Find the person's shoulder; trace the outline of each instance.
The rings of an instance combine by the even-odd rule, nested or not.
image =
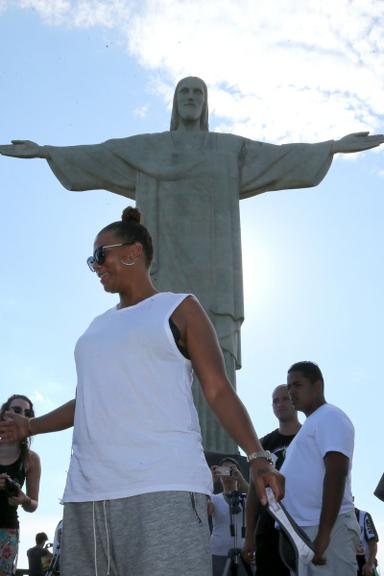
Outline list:
[[[186,293],[168,293],[174,297],[180,299],[179,309],[185,312],[192,314],[196,313],[198,311],[204,311],[203,307],[198,299],[195,295]]]
[[[167,291],[168,292],[159,292],[154,295],[155,301],[165,304],[177,304],[179,309],[194,309],[197,307],[202,307],[199,301],[192,293],[179,293]]]
[[[278,429],[276,429],[271,432],[260,438],[260,442],[262,445],[264,449],[269,449],[269,445],[278,439],[280,436]]]
[[[26,471],[28,472],[31,468],[35,468],[40,466],[40,458],[38,454],[35,451],[29,450],[28,453],[26,460]]]
[[[314,419],[335,419],[346,420],[351,422],[347,414],[343,410],[336,406],[328,403],[324,403],[310,416],[314,416]]]
[[[116,305],[111,308],[110,308],[99,314],[90,322],[88,329],[93,325],[96,324],[101,321],[107,320],[117,312],[119,311],[119,309]]]
[[[345,412],[336,406],[327,403],[322,405],[319,409],[308,418],[305,424],[307,424],[309,433],[314,432],[317,437],[321,442],[332,439],[336,440],[337,438],[346,440],[348,438],[352,443],[354,439],[354,428],[353,424]]]
[[[29,458],[36,461],[40,461],[40,458],[36,451],[30,450],[28,452]]]
[[[330,417],[349,423],[352,427],[352,423],[348,415],[340,408],[334,405],[328,403],[324,405],[327,407],[326,409]]]

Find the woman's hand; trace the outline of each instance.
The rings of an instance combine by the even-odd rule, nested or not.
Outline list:
[[[25,500],[31,500],[24,493],[21,489],[18,483],[14,480],[13,480],[7,473],[0,474],[0,490],[7,491],[11,486],[12,491],[12,495],[8,496],[8,504],[11,506],[16,506],[21,505],[27,501]]]
[[[5,419],[0,421],[0,443],[13,442],[20,442],[29,436],[29,419],[19,414],[12,412],[5,412]]]
[[[261,458],[256,460],[252,460],[250,464],[251,473],[256,493],[262,505],[266,505],[268,503],[265,488],[269,486],[272,490],[277,501],[281,500],[284,496],[285,490],[285,477],[279,472],[266,460]]]
[[[11,506],[17,507],[17,506],[25,504],[26,502],[30,500],[26,495],[21,489],[18,485],[18,494],[14,495],[8,497],[8,504]]]

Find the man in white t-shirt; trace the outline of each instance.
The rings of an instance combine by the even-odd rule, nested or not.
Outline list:
[[[283,502],[288,512],[314,543],[315,555],[312,562],[307,569],[308,576],[355,576],[357,571],[356,558],[356,550],[359,540],[359,527],[355,516],[351,488],[351,470],[354,442],[354,428],[346,414],[336,407],[326,403],[324,395],[324,383],[322,373],[316,364],[307,361],[294,364],[288,371],[287,386],[294,407],[305,414],[307,418],[304,424],[288,448],[281,471],[286,478],[286,495]]]

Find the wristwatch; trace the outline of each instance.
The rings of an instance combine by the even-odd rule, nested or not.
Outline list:
[[[250,462],[254,460],[260,459],[264,459],[271,464],[273,464],[273,460],[271,452],[267,450],[267,451],[261,450],[263,451],[254,452],[247,455],[247,461]]]

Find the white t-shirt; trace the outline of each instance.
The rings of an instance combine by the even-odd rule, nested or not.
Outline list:
[[[191,390],[192,378],[192,363],[183,356],[177,347],[169,323],[169,317],[188,294],[159,293],[132,306],[120,309],[113,308],[95,319],[77,342],[75,353],[78,381],[71,461],[63,501],[68,502],[92,501],[122,498],[135,495],[167,490],[188,491],[211,494],[212,478],[202,449],[200,428]]]
[[[329,452],[340,452],[349,458],[349,469],[346,481],[344,494],[339,514],[345,513],[354,509],[351,490],[351,471],[354,442],[354,429],[352,423],[344,412],[333,405],[324,404],[308,417],[287,450],[285,461],[280,471],[286,477],[285,496],[283,503],[289,513],[299,526],[317,526],[319,523],[322,503],[323,483],[325,472],[324,456]]]
[[[212,516],[212,524],[213,528],[211,536],[211,551],[213,555],[226,556],[230,549],[234,547],[234,538],[231,534],[230,529],[231,522],[229,505],[221,492],[220,494],[212,495],[211,498],[214,508],[214,512]],[[243,509],[241,505],[238,513],[232,515],[232,519],[233,523],[236,528],[237,540],[237,547],[242,548],[245,539],[242,536],[242,527],[245,520],[243,517]]]

